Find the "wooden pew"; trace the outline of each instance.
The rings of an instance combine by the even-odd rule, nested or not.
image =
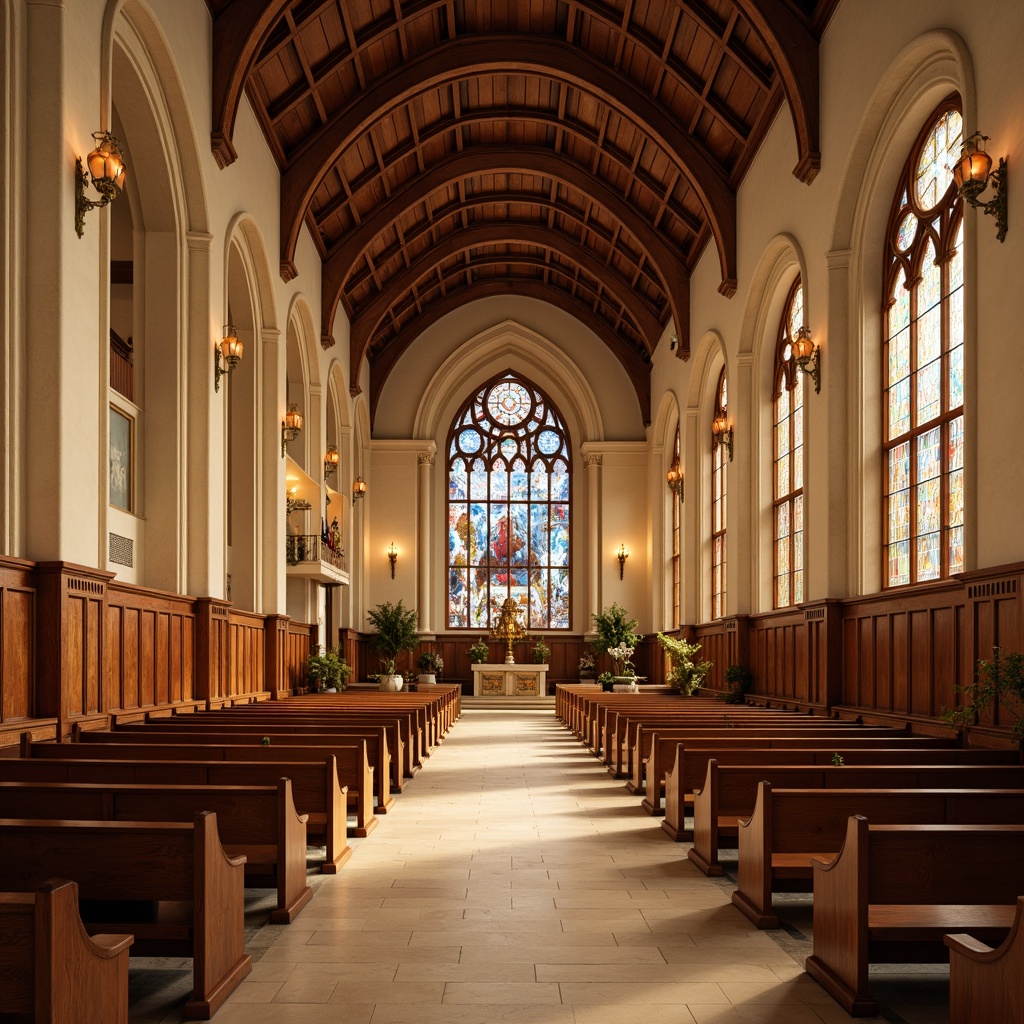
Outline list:
[[[347,791],[347,803],[355,806],[356,824],[352,834],[358,837],[368,836],[379,823],[373,812],[373,770],[369,763],[365,742],[327,747],[277,746],[234,746],[230,744],[166,744],[158,747],[141,742],[104,744],[36,742],[27,741],[22,744],[22,756],[30,758],[185,761],[244,761],[276,764],[309,761],[323,763],[326,757],[334,756],[339,781]],[[277,777],[289,773],[281,769]],[[317,820],[311,813],[310,825]]]
[[[0,759],[0,781],[178,785],[201,789],[207,786],[276,786],[282,774],[290,779],[295,807],[307,818],[307,833],[323,837],[327,853],[320,872],[334,874],[353,854],[346,837],[347,819],[345,791],[338,781],[335,758],[329,755],[321,762],[257,762],[145,761],[68,758]]]
[[[691,840],[709,863],[716,861],[718,844],[723,834],[735,835],[735,820],[731,824],[732,833],[723,831],[722,813],[718,812],[717,821],[709,809],[703,820],[719,831],[699,837],[684,824],[688,807],[693,808],[695,800],[694,793],[699,789],[717,808],[717,798],[705,785],[709,761],[714,757],[720,766],[738,767],[748,765],[831,765],[833,757],[837,753],[847,761],[847,767],[875,764],[918,764],[922,766],[968,764],[1019,767],[1019,759],[1015,752],[956,748],[918,751],[914,746],[908,755],[899,748],[858,749],[851,745],[839,747],[796,747],[791,739],[764,748],[751,745],[740,747],[725,746],[717,749],[691,741],[677,744],[673,769],[666,774],[665,795],[665,816],[660,826],[674,841]],[[756,781],[750,788],[746,810],[735,813],[734,818],[749,816],[756,793]],[[1017,782],[991,783],[994,788],[1016,788]]]
[[[630,778],[626,785],[628,791],[641,793],[650,796],[652,792],[648,787],[649,767],[653,767],[656,775],[660,772],[663,787],[664,778],[674,761],[675,743],[688,741],[693,731],[682,728],[641,725],[634,730],[631,742],[627,740],[630,760]],[[876,746],[914,746],[922,748],[960,749],[954,739],[913,735],[901,730],[859,726],[854,723],[832,720],[830,725],[823,719],[801,719],[800,731],[788,729],[785,735],[792,735],[795,741],[804,742],[803,737],[822,736],[823,746],[830,737],[841,735],[833,730],[837,727],[851,737],[863,742],[874,741]],[[729,738],[729,747],[756,746],[758,733],[744,726],[719,730]],[[804,722],[818,722],[822,728],[807,727]],[[782,739],[783,735],[777,731],[772,738]],[[658,748],[654,746],[655,736],[661,744]]]
[[[0,818],[22,818],[192,822],[199,811],[216,812],[220,840],[228,857],[244,856],[247,883],[254,887],[277,887],[277,906],[270,914],[271,924],[290,924],[312,897],[312,891],[306,883],[306,816],[296,813],[290,779],[280,778],[276,787],[205,786],[200,789],[192,786],[65,782],[0,782]]]
[[[719,732],[681,734],[677,730],[664,737],[659,733],[651,734],[643,790],[642,808],[653,816],[660,816],[665,810],[663,799],[668,771],[667,766],[674,763],[676,748],[681,739],[692,749],[697,745],[735,748],[766,749],[785,747],[792,749],[831,748],[830,756],[845,749],[850,751],[878,749],[939,750],[947,752],[959,750],[945,740],[882,731],[880,735],[874,730],[864,730],[854,726],[833,730],[825,729],[779,730],[770,736],[760,735],[761,730],[736,729],[727,733]]]
[[[944,941],[950,952],[950,1024],[974,1024],[981,1021],[1003,1024],[1024,1024],[1024,895],[1017,899],[1016,913],[1009,936],[998,948],[993,948],[964,933],[946,935]]]
[[[758,928],[778,928],[779,921],[772,908],[772,891],[809,891],[813,880],[811,859],[834,857],[842,844],[850,816],[861,815],[874,824],[1024,824],[1024,790],[958,789],[773,789],[771,782],[760,782],[754,810],[749,819],[740,822],[738,886],[731,900]]]
[[[189,712],[178,715],[148,717],[147,722],[155,725],[176,723],[209,722],[216,724],[222,721],[245,722],[252,730],[271,728],[304,730],[311,732],[341,730],[353,725],[380,726],[396,728],[400,742],[389,746],[394,757],[400,761],[403,778],[412,778],[423,766],[423,738],[416,724],[415,716],[408,712],[347,711],[342,708],[328,708],[321,712],[311,705],[291,705],[286,701],[276,701],[194,713]]]
[[[144,733],[150,730],[177,730],[221,737],[236,733],[268,735],[272,744],[292,736],[326,736],[349,743],[362,738],[369,740],[376,735],[383,734],[386,757],[369,745],[368,756],[375,769],[375,780],[389,774],[389,793],[400,793],[404,782],[404,746],[397,722],[365,723],[343,721],[309,724],[288,721],[287,716],[258,723],[227,710],[177,716],[154,717],[143,723],[123,723],[115,725],[111,731],[118,733]],[[374,813],[384,813],[392,807],[393,801],[389,799],[384,807],[379,793]],[[76,728],[72,736],[77,740],[86,732]]]
[[[916,785],[931,791],[947,788],[989,788],[1017,790],[1024,787],[1024,767],[998,757],[1006,752],[885,750],[877,751],[845,751],[842,756],[848,763],[842,768],[830,763],[827,751],[771,751],[720,751],[721,758],[708,757],[708,768],[700,788],[693,791],[693,845],[686,855],[704,874],[722,874],[717,854],[724,838],[735,844],[740,820],[752,816],[758,793],[758,783],[764,780],[787,790],[819,786],[842,788],[909,788]],[[958,766],[971,764],[971,771],[958,771]],[[999,770],[975,770],[980,767]]]
[[[221,744],[251,748],[268,746],[276,750],[280,747],[309,746],[331,749],[337,744],[351,746],[365,741],[368,761],[373,767],[374,814],[386,814],[395,804],[390,792],[391,762],[384,727],[365,729],[358,732],[285,733],[269,728],[265,730],[242,730],[225,725],[186,728],[174,727],[163,728],[155,724],[108,730],[78,730],[75,735],[75,742],[98,744],[117,743],[144,743],[155,746]]]
[[[201,812],[193,822],[106,822],[0,819],[0,890],[32,891],[51,877],[74,874],[79,887],[80,907],[86,929],[91,932],[129,932],[135,936],[132,955],[193,957],[194,990],[183,1011],[188,1019],[209,1019],[252,969],[251,957],[244,952],[244,858],[228,858],[219,842],[215,813]],[[137,913],[126,913],[129,901],[136,901]]]
[[[878,1004],[869,991],[869,963],[937,963],[948,958],[943,936],[948,933],[965,932],[990,945],[1002,943],[1013,923],[1017,899],[1024,886],[1024,825],[869,825],[867,819],[856,815],[849,820],[842,850],[832,861],[814,860],[814,903],[813,954],[806,959],[805,969],[852,1017],[877,1014]]]
[[[0,892],[0,1019],[49,1024],[128,1024],[128,954],[134,936],[115,934],[88,935],[80,921],[77,883],[63,880],[49,880],[34,892]]]

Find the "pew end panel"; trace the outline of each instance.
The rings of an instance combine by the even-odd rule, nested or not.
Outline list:
[[[0,1019],[22,1019],[45,1024],[91,1024],[100,1019],[106,1024],[128,1024],[128,955],[134,936],[117,934],[88,935],[79,916],[77,883],[64,880],[49,880],[35,893],[0,893]]]
[[[184,1013],[188,1019],[209,1020],[252,969],[252,959],[244,950],[244,929],[240,927],[225,927],[225,922],[244,923],[244,856],[229,857],[221,845],[216,824],[216,814],[201,811],[195,818],[194,923],[194,956],[195,991],[192,999],[185,1004]]]
[[[977,1021],[997,1021],[1001,1024],[1024,1024],[1024,895],[1017,898],[1016,912],[1010,934],[1000,946],[994,948],[965,933],[947,934],[944,941],[950,952],[950,1024],[972,1024]]]
[[[717,784],[717,760],[712,758],[708,762],[708,766],[703,787],[693,791],[693,846],[687,852],[688,859],[707,876],[722,876],[723,869],[717,858],[718,841]],[[680,758],[678,750],[673,776],[681,773]],[[669,795],[666,791],[666,808],[669,804]]]

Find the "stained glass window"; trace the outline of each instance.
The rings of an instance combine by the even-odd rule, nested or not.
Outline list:
[[[726,567],[727,477],[727,446],[712,433],[712,530],[711,535],[712,557],[712,618],[721,618],[725,613],[726,589]],[[724,423],[728,420],[728,403],[726,373],[722,369],[716,393],[715,420]]]
[[[804,324],[804,295],[799,277],[789,292],[779,329],[776,350],[773,396],[773,523],[774,607],[782,608],[804,601],[803,523],[804,503],[803,487],[804,455],[804,396],[803,375],[798,372],[791,354],[791,346],[796,333]]]
[[[448,441],[448,628],[490,629],[507,597],[515,599],[523,611],[521,621],[530,629],[570,629],[570,507],[571,463],[566,428],[550,400],[537,388],[510,372],[486,385],[464,404],[453,422]]]
[[[884,322],[884,508],[885,578],[889,587],[942,578],[964,569],[963,358],[963,242],[962,207],[950,171],[957,158],[962,138],[962,117],[952,99],[936,110],[911,154],[897,190],[887,240]]]
[[[681,546],[681,504],[675,492],[670,491],[670,501],[672,512],[672,617],[671,624],[673,629],[680,625],[680,602],[681,568],[680,556]],[[677,470],[681,463],[681,441],[679,425],[677,425],[674,440],[674,448],[672,464]]]

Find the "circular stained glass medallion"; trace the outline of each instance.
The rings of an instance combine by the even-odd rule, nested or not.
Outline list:
[[[528,390],[520,383],[513,381],[502,381],[494,386],[487,395],[486,408],[492,419],[504,426],[515,426],[523,422],[530,414],[532,407],[532,399]]]
[[[537,440],[537,446],[544,455],[551,455],[557,452],[561,446],[561,439],[558,434],[551,430],[544,430],[539,436]]]

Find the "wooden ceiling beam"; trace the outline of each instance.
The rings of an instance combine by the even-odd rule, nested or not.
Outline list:
[[[633,386],[644,425],[649,426],[651,419],[651,365],[621,338],[603,318],[595,314],[585,302],[572,298],[564,291],[535,280],[488,278],[452,291],[445,299],[431,305],[420,315],[412,319],[402,327],[397,337],[372,360],[370,368],[370,404],[371,426],[384,384],[402,354],[428,328],[448,314],[475,300],[496,295],[512,295],[538,299],[569,313],[590,329],[611,351],[619,361]],[[349,380],[359,381],[354,371]],[[353,393],[360,393],[357,384]],[[358,366],[353,362],[353,372]]]
[[[734,0],[737,7],[749,22],[768,50],[777,69],[794,124],[798,151],[798,161],[793,173],[799,180],[809,184],[820,170],[820,86],[819,43],[809,24],[784,0]]]
[[[212,117],[211,148],[218,167],[228,167],[238,157],[232,139],[238,109],[245,86],[261,48],[288,8],[290,0],[266,0],[259,4],[241,0],[235,0],[213,19]]]
[[[554,194],[558,188],[554,183],[548,196],[530,192],[477,192],[462,199],[450,201],[432,212],[428,221],[419,221],[410,229],[401,233],[401,240],[392,243],[378,253],[378,262],[384,262],[401,254],[403,247],[414,242],[419,237],[447,220],[473,208],[497,203],[528,205],[547,212],[547,227],[554,228],[554,218],[560,215],[576,223],[597,235],[610,249],[609,258],[617,256],[632,265],[635,275],[643,275],[663,294],[664,288],[656,272],[645,271],[644,266],[650,262],[645,252],[641,251],[639,256],[617,247],[623,226],[616,221],[614,230],[610,232],[591,222],[585,221],[585,214],[564,202],[559,202]],[[350,293],[363,285],[369,275],[366,269],[351,273],[346,281],[346,292]],[[340,297],[348,313],[352,313],[344,292]]]
[[[573,187],[594,201],[625,227],[643,248],[644,254],[658,275],[668,298],[680,347],[689,353],[689,273],[682,259],[670,246],[664,237],[612,188],[580,166],[541,147],[481,146],[451,154],[395,192],[389,201],[381,204],[359,227],[354,229],[332,250],[323,264],[321,285],[322,343],[327,347],[334,343],[331,334],[335,312],[350,274],[374,239],[400,218],[403,213],[439,190],[474,176],[496,170],[540,175]]]
[[[651,354],[661,335],[661,326],[657,316],[630,287],[629,281],[603,263],[591,252],[562,233],[539,224],[505,223],[480,225],[455,232],[428,249],[407,268],[391,276],[378,294],[357,311],[350,327],[350,349],[355,366],[360,365],[381,320],[400,298],[437,265],[456,255],[481,246],[509,244],[523,244],[551,250],[562,256],[603,284],[631,314]]]
[[[508,34],[468,37],[444,44],[397,68],[364,91],[337,114],[296,153],[281,182],[281,272],[286,281],[295,276],[294,253],[305,214],[319,185],[341,154],[375,122],[416,95],[468,76],[496,73],[536,74],[572,84],[609,104],[658,143],[682,170],[706,211],[719,256],[722,278],[719,291],[732,296],[736,286],[736,197],[733,189],[707,152],[657,103],[635,83],[581,52],[566,49],[560,41]]]

